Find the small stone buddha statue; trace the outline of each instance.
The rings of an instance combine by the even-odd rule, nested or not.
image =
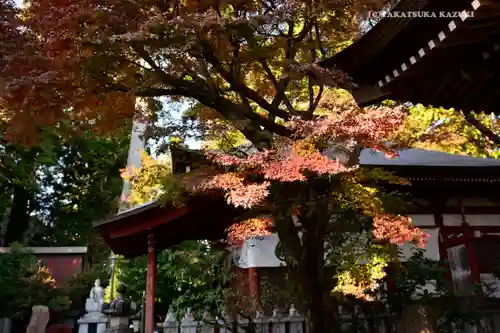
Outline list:
[[[104,302],[104,294],[105,292],[100,283],[100,279],[96,279],[94,283],[94,285],[90,292],[89,297],[86,301],[86,303],[85,308],[88,313],[101,313]]]

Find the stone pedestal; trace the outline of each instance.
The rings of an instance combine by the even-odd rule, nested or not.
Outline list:
[[[256,314],[256,316],[254,320],[255,328],[256,333],[268,333],[269,331],[269,326],[270,320],[266,317],[264,315],[262,311],[258,310]]]
[[[181,326],[181,333],[196,333],[197,331],[197,323],[195,319],[192,314],[190,309],[187,309],[184,318],[182,319]]]
[[[100,313],[88,313],[77,321],[79,328],[78,333],[104,333],[108,322],[108,318],[104,315]]]
[[[112,316],[110,320],[109,328],[105,331],[108,333],[132,333],[134,330],[130,327],[129,323],[130,321],[128,316]]]
[[[104,333],[107,327],[108,319],[106,315],[102,314],[103,307],[104,301],[104,289],[101,287],[99,279],[96,279],[93,287],[90,292],[89,297],[86,301],[85,305],[85,309],[87,313],[81,318],[77,322],[79,326],[79,333]]]
[[[112,316],[110,319],[110,323],[109,327],[112,328],[118,328],[129,327],[129,318],[127,317]]]
[[[285,333],[286,329],[286,320],[282,313],[281,313],[280,309],[276,308],[273,310],[272,321],[273,325],[272,326],[272,333]]]
[[[110,319],[109,326],[106,330],[106,333],[133,333],[133,328],[130,328],[129,321],[129,317],[127,316],[112,316]]]

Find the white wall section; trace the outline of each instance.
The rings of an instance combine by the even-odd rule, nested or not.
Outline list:
[[[234,259],[236,264],[241,268],[266,267],[279,267],[285,264],[275,256],[275,250],[279,240],[277,234],[267,235],[268,236],[253,237],[247,240],[242,247],[234,252]],[[425,256],[430,259],[439,260],[439,228],[424,230],[429,235],[425,249]],[[418,226],[430,226],[434,225],[434,219],[432,215],[416,215],[412,217],[413,223]],[[401,247],[403,253],[402,257],[408,259],[416,248],[410,244],[406,244]]]

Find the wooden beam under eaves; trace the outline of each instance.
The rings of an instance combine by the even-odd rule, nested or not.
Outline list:
[[[148,221],[143,221],[134,225],[111,231],[109,237],[113,239],[130,236],[144,232],[160,226],[165,224],[186,214],[190,211],[190,207],[186,206],[180,208],[176,208],[170,211],[165,210],[165,214],[158,216]]]

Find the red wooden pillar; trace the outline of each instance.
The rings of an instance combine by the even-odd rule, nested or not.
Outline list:
[[[261,304],[259,303],[261,302],[260,295],[260,281],[258,271],[256,267],[252,267],[248,269],[249,287],[249,293],[252,300],[252,302],[253,310],[257,310],[259,309]]]
[[[146,289],[145,314],[145,333],[153,333],[154,331],[155,320],[154,313],[154,302],[156,291],[156,248],[155,244],[154,235],[150,234],[148,237],[148,255],[147,270]]]

